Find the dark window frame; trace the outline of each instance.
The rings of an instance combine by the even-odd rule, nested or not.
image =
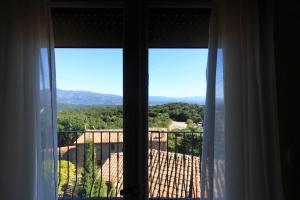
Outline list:
[[[102,1],[87,1],[83,4],[78,1],[55,0],[50,2],[50,7],[55,8],[92,8],[123,8],[124,17],[122,49],[123,46],[123,84],[124,100],[123,104],[124,114],[124,141],[123,145],[124,153],[124,199],[143,200],[148,198],[148,183],[147,179],[148,175],[147,159],[148,149],[147,135],[148,131],[148,76],[148,28],[147,23],[148,15],[148,7],[169,8],[201,8],[210,9],[210,1],[192,1],[188,2],[182,1],[174,1],[171,3],[167,1],[149,1],[147,6],[146,1],[136,0],[127,1],[124,5],[119,1],[112,1],[109,3]],[[175,44],[168,46],[161,46],[161,48],[179,48]],[[188,49],[188,46],[183,47]],[[108,45],[103,47],[110,47]]]

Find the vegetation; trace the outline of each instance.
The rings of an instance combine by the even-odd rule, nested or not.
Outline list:
[[[170,119],[174,121],[185,122],[190,119],[191,120],[195,123],[200,123],[203,119],[203,106],[197,105],[199,104],[178,103],[169,103],[169,104],[150,106],[149,109],[149,118],[156,118],[158,114],[162,114],[164,113],[168,115]]]
[[[79,190],[78,195],[78,196],[83,197],[89,197],[108,196],[106,195],[111,196],[115,195],[115,191],[113,187],[113,183],[105,182],[105,181],[98,178],[98,173],[97,166],[93,161],[93,155],[94,153],[94,158],[96,158],[96,150],[93,151],[92,145],[92,141],[87,141],[87,142],[85,146],[85,156],[86,154],[81,180],[83,187]]]
[[[110,196],[112,197],[116,195],[116,191],[115,186],[113,182],[107,182],[99,177],[98,172],[99,171],[96,166],[96,164],[93,164],[92,149],[92,142],[87,140],[86,147],[86,158],[85,163],[82,169],[78,168],[79,171],[82,171],[81,176],[81,181],[82,187],[76,188],[73,194],[76,196],[85,197],[103,197]],[[68,161],[64,160],[59,160],[59,180],[58,191],[59,195],[67,195],[69,194],[64,194],[67,189],[68,185],[74,186],[76,173],[75,166],[74,164]],[[96,152],[94,149],[94,156],[96,156]]]
[[[173,132],[175,133],[169,133],[168,136],[168,151],[173,152],[191,155],[197,156],[198,155],[202,152],[202,147],[201,145],[202,141],[202,137],[201,133],[197,132],[196,133],[192,132],[177,132],[179,133]]]
[[[109,107],[98,107],[75,109],[67,109],[62,111],[58,113],[58,128],[60,131],[67,130],[74,130],[97,129],[114,129],[123,127],[123,113],[122,106],[111,106]],[[200,123],[203,119],[203,107],[199,105],[195,104],[181,103],[169,103],[169,104],[150,106],[149,109],[149,127],[161,127],[168,128],[172,121],[187,122],[187,120],[191,120],[195,124]]]
[[[176,151],[180,153],[192,154],[190,153],[199,154],[201,151],[201,147],[200,143],[202,139],[201,133],[196,133],[192,135],[180,133],[181,132],[199,132],[203,129],[199,125],[204,120],[203,111],[203,106],[197,104],[179,103],[169,103],[169,104],[149,106],[149,119],[148,123],[149,127],[169,128],[172,122],[173,121],[186,122],[188,128],[184,130],[171,130],[179,133],[168,134],[168,147],[170,151]],[[67,130],[103,129],[121,129],[123,126],[123,111],[122,106],[110,106],[106,107],[91,107],[75,108],[71,109],[68,107],[58,113],[58,127],[60,131]],[[71,144],[81,135],[77,134],[64,134],[63,138],[59,138],[59,144],[62,145]]]
[[[66,188],[69,183],[74,182],[75,178],[75,165],[68,161],[64,160],[60,160],[58,163],[59,171],[59,179],[58,192],[59,194],[63,194],[63,190],[64,192]]]
[[[169,128],[172,122],[172,121],[169,116],[168,113],[154,113],[156,114],[151,116],[149,115],[148,119],[148,123],[149,127],[156,127],[165,128]]]
[[[114,106],[112,107],[100,107],[86,108],[69,110],[65,110],[58,113],[58,128],[60,131],[67,130],[78,130],[93,129],[122,128],[123,124],[123,113],[122,106]]]

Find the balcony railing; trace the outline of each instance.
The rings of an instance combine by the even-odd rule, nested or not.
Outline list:
[[[123,130],[87,130],[85,131],[64,131],[58,132],[58,158],[59,156],[58,168],[59,182],[58,191],[59,199],[70,199],[117,198],[122,198],[120,192],[123,188]],[[168,198],[171,199],[200,199],[200,176],[202,137],[202,132],[169,132],[164,129],[149,130],[148,157],[148,176],[149,198],[156,199]]]

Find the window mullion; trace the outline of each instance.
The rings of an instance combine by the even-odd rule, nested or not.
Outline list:
[[[147,199],[148,195],[147,177],[148,171],[147,163],[148,147],[148,91],[148,59],[147,36],[147,11],[145,2],[138,0],[126,1],[124,8],[124,59],[123,86],[124,98],[123,102],[124,108],[124,188],[124,198],[127,199],[141,200]]]

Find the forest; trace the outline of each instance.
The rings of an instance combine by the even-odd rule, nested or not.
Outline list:
[[[123,126],[123,110],[121,105],[115,105],[117,106],[95,107],[73,108],[63,109],[58,112],[58,131],[75,130],[98,129],[121,129]],[[168,103],[168,104],[149,106],[148,116],[149,114],[148,123],[148,127],[154,127],[169,128],[172,121],[185,122],[190,126],[187,127],[192,127],[192,125],[196,125],[202,122],[204,117],[203,114],[203,106],[197,104],[179,103]]]

